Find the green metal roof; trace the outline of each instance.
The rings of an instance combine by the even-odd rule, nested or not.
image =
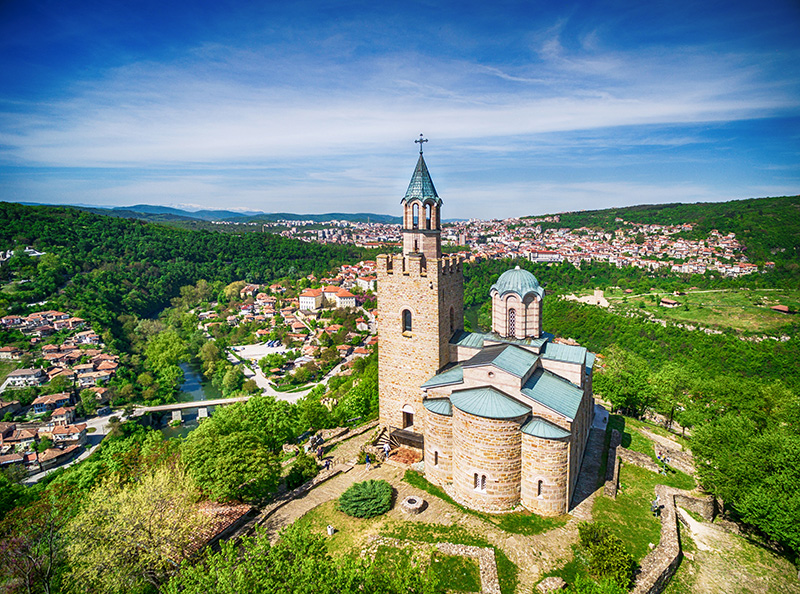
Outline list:
[[[527,337],[529,338],[520,339],[513,337],[505,337],[493,332],[481,334],[483,342],[488,341],[504,343],[531,346],[538,348],[542,347],[547,341],[553,339],[554,335],[545,332],[538,338]]]
[[[484,338],[481,333],[467,332],[463,330],[457,330],[451,338],[449,343],[463,347],[479,349],[484,346]]]
[[[588,351],[587,350],[586,357],[586,368],[590,370],[592,369],[596,359],[596,355],[595,354]]]
[[[536,293],[540,298],[544,298],[544,290],[532,273],[517,266],[513,269],[505,272],[501,275],[496,283],[491,287],[490,292],[496,290],[498,291],[501,297],[508,293],[514,293],[523,298],[530,293]]]
[[[562,439],[569,436],[570,432],[540,417],[532,417],[521,429],[523,433],[537,437],[547,439]]]
[[[521,389],[522,394],[570,419],[574,419],[583,397],[583,390],[574,384],[550,372],[540,368],[536,370]]]
[[[423,398],[423,405],[428,411],[445,416],[452,416],[452,405],[450,399],[445,397],[446,398]]]
[[[584,347],[548,342],[540,356],[545,359],[556,360],[569,363],[583,364],[586,360],[588,350]]]
[[[429,388],[452,384],[463,382],[463,368],[459,365],[448,368],[438,374],[435,375],[422,384],[420,388]]]
[[[476,367],[486,365],[492,365],[511,374],[521,378],[525,376],[538,359],[537,355],[525,349],[515,345],[502,344],[485,347],[469,360],[462,363],[462,367]]]
[[[492,387],[482,387],[456,391],[451,394],[450,399],[453,406],[466,413],[485,418],[498,419],[510,419],[522,416],[530,413],[531,408]]]
[[[400,203],[415,199],[419,199],[424,201],[431,199],[435,201],[439,206],[443,201],[439,198],[432,181],[422,154],[420,154],[416,167],[406,193]]]

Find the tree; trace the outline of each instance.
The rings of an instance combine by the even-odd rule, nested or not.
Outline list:
[[[0,574],[8,583],[12,590],[25,592],[42,591],[46,594],[58,591],[57,578],[66,560],[62,530],[69,518],[73,503],[68,491],[55,490],[50,493],[46,493],[36,502],[28,506],[18,508],[8,514],[0,524]]]
[[[83,389],[80,394],[81,403],[83,407],[84,412],[88,415],[95,415],[97,408],[97,397],[96,393],[88,389]]]
[[[69,579],[81,589],[93,592],[121,592],[137,590],[148,584],[160,588],[197,546],[197,537],[209,520],[196,509],[199,493],[192,480],[180,468],[164,465],[142,475],[138,481],[122,486],[118,481],[108,480],[95,487],[86,499],[81,510],[65,529],[69,543],[67,552],[71,569]]]
[[[182,446],[182,460],[187,472],[208,497],[218,500],[251,500],[266,496],[277,487],[280,474],[280,465],[277,457],[263,442],[258,436],[246,431],[236,431],[226,434],[222,432],[223,428],[214,423],[212,417],[192,432]]]
[[[43,437],[35,447],[36,451],[40,453],[48,449],[53,447],[53,440],[47,437]]]

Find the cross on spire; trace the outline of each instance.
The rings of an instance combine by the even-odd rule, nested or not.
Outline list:
[[[423,139],[423,134],[421,132],[420,136],[421,137],[413,142],[418,143],[419,143],[420,147],[420,155],[424,154],[423,153],[423,143],[428,142],[428,140],[424,138]]]

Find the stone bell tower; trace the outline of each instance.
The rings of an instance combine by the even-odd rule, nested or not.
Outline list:
[[[421,385],[449,362],[449,341],[456,330],[463,328],[463,270],[458,256],[441,256],[441,200],[436,191],[423,156],[422,146],[427,140],[419,136],[420,154],[411,181],[403,199],[402,254],[378,255],[379,398],[380,424],[423,434],[422,420],[423,414]]]

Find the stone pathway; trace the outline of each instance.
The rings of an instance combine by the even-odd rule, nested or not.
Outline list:
[[[587,446],[576,486],[571,503],[572,507],[569,513],[575,518],[582,521],[592,521],[592,510],[594,499],[602,487],[599,483],[599,472],[602,458],[605,439],[605,430],[598,429],[593,427],[590,432],[587,442]]]

